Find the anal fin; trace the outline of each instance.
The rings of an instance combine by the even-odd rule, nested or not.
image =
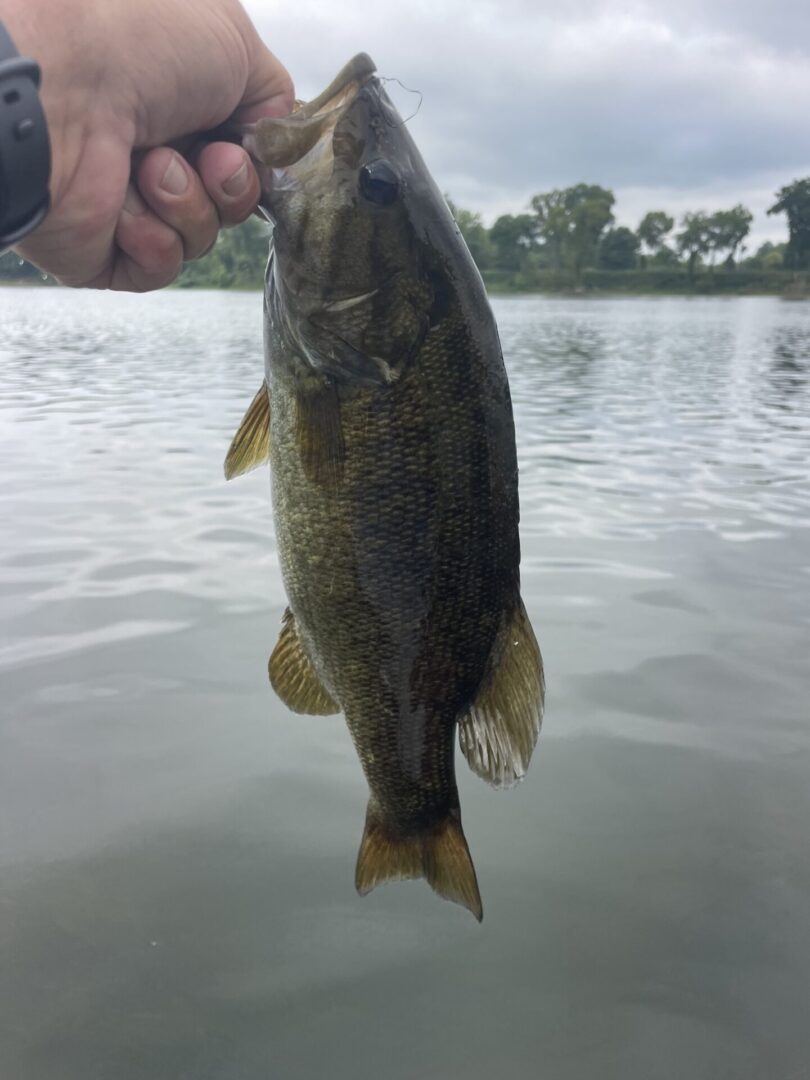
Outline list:
[[[421,832],[403,835],[397,833],[379,819],[370,803],[357,860],[355,883],[359,895],[366,895],[378,885],[391,881],[425,878],[437,894],[468,909],[480,923],[484,915],[475,871],[457,811],[451,811],[449,815]]]
[[[225,478],[229,480],[260,466],[269,460],[270,452],[270,399],[267,384],[265,380],[248,408],[232,441],[225,459],[224,468]]]
[[[281,634],[270,658],[268,667],[271,684],[282,701],[294,712],[313,715],[328,715],[338,713],[341,709],[323,686],[302,646],[297,630],[294,615],[288,606],[283,616]]]
[[[509,786],[525,776],[541,727],[545,692],[542,656],[522,601],[518,596],[512,609],[505,613],[487,665],[487,670],[474,700],[459,722],[459,741],[463,753],[473,771],[494,786]]]

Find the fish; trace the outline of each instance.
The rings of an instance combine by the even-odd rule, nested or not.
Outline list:
[[[424,878],[436,893],[467,908],[480,922],[483,912],[479,886],[462,824],[455,770],[455,736],[472,771],[497,788],[524,777],[540,731],[545,689],[542,656],[520,593],[518,471],[511,399],[497,329],[482,281],[447,205],[368,56],[362,53],[348,63],[322,94],[287,117],[262,119],[243,138],[262,172],[262,207],[273,227],[264,298],[265,380],[245,414],[225,459],[228,479],[270,461],[274,525],[288,605],[268,666],[272,688],[294,713],[344,716],[370,790],[354,881],[361,896],[388,881]]]

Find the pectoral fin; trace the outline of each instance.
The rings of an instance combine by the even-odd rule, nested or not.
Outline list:
[[[264,381],[245,414],[232,441],[224,463],[224,472],[227,480],[252,470],[268,461],[270,453],[270,399],[267,385]]]
[[[293,613],[287,608],[283,617],[281,634],[269,661],[269,675],[272,686],[284,703],[294,712],[313,715],[328,715],[340,712],[340,708],[323,686],[302,646],[297,630]]]
[[[296,439],[306,478],[329,490],[335,490],[339,485],[343,476],[345,449],[342,430],[340,400],[334,384],[329,380],[316,389],[308,389],[300,393],[296,400]]]
[[[522,601],[518,596],[515,606],[505,614],[489,660],[487,671],[475,699],[459,724],[459,739],[462,751],[473,771],[494,786],[510,786],[525,775],[541,727],[544,697],[544,680],[541,653]]]

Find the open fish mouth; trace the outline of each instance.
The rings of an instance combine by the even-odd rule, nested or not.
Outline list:
[[[377,70],[374,61],[365,53],[360,53],[350,60],[333,79],[329,86],[310,102],[299,104],[289,118],[297,120],[303,117],[313,117],[327,112],[343,103],[347,97],[351,98],[356,92]]]
[[[335,126],[354,100],[359,90],[376,73],[376,65],[366,53],[359,53],[345,65],[325,90],[310,102],[302,103],[287,117],[262,119],[241,129],[243,146],[261,165],[271,169],[283,169],[298,162],[335,130]]]

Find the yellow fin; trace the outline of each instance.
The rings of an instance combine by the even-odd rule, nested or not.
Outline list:
[[[369,803],[365,828],[358,855],[355,879],[356,888],[360,895],[366,895],[378,885],[391,881],[425,878],[437,894],[467,908],[480,923],[484,916],[475,871],[457,811],[420,833],[398,835],[380,821]]]
[[[264,380],[262,385],[248,408],[232,441],[225,459],[224,472],[227,480],[252,470],[268,461],[270,454],[270,399],[267,384]]]
[[[452,814],[439,826],[423,837],[423,860],[425,875],[433,890],[443,897],[467,908],[480,923],[483,917],[482,904],[474,867],[459,818]]]
[[[365,896],[378,885],[391,881],[416,879],[424,876],[421,841],[419,835],[399,836],[391,833],[375,820],[369,808],[356,866],[355,883],[358,894]]]
[[[269,662],[269,675],[272,686],[283,702],[294,712],[313,715],[328,715],[337,713],[341,710],[323,686],[300,642],[293,613],[287,607],[282,620],[282,630]]]
[[[514,608],[505,615],[487,666],[487,671],[473,703],[459,721],[459,741],[463,753],[473,771],[494,786],[510,786],[525,775],[541,728],[545,689],[541,653],[522,601],[519,596]]]

